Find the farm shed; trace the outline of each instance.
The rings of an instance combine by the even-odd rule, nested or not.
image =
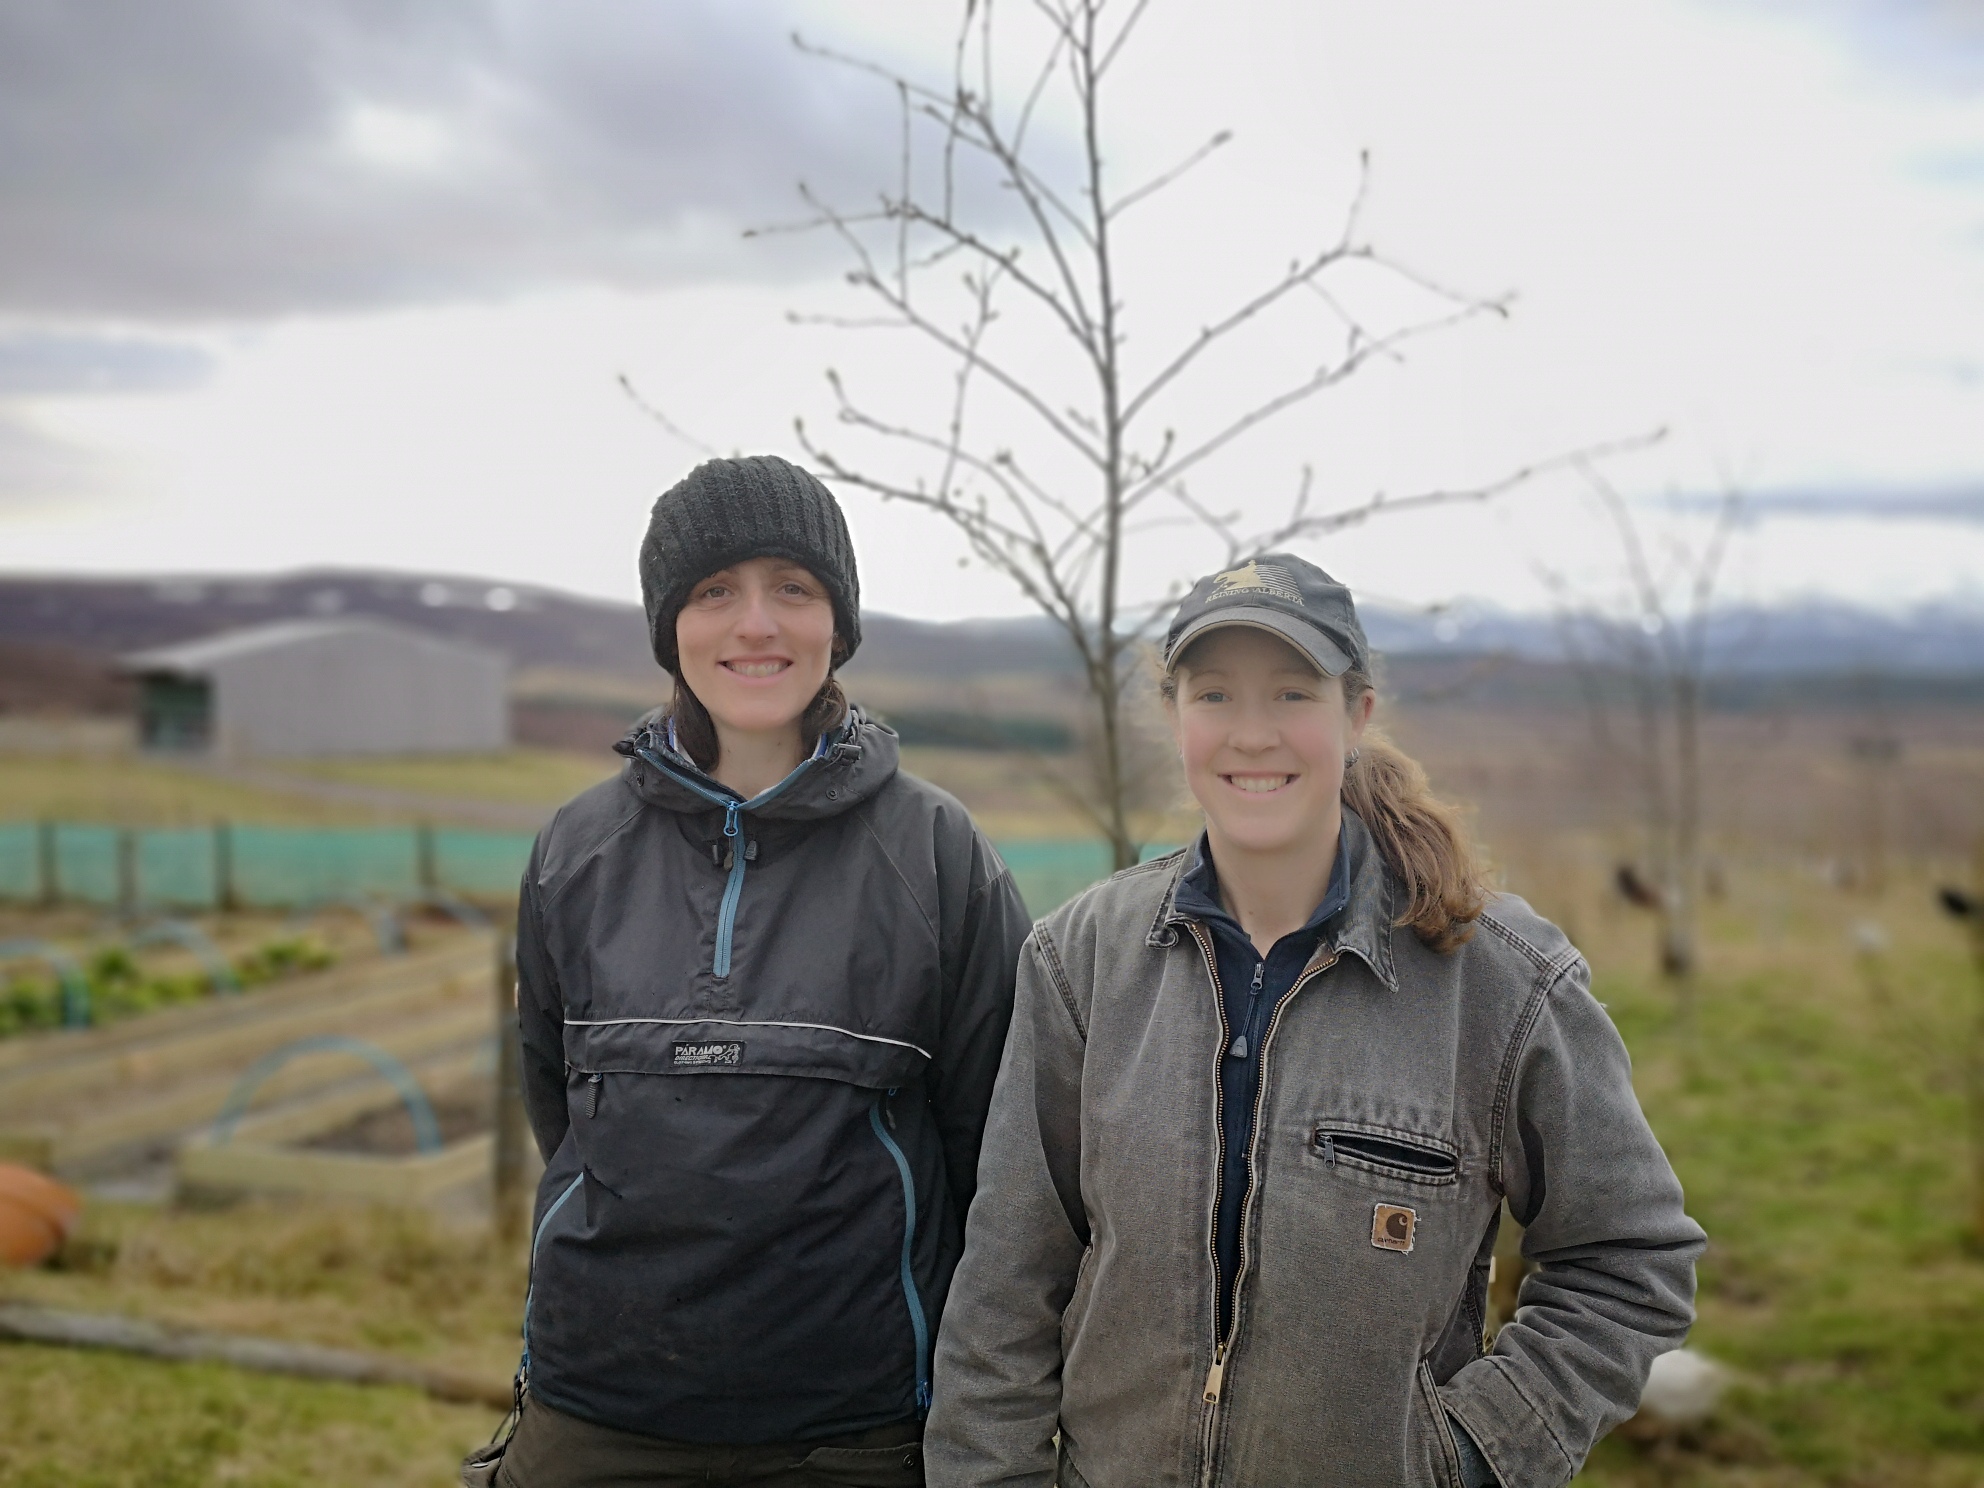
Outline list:
[[[356,617],[278,622],[125,656],[121,666],[140,683],[140,738],[148,749],[212,752],[229,756],[316,756],[463,752],[502,749],[509,744],[506,657],[407,627]]]

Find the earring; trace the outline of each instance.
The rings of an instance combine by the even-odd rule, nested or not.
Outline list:
[[[1345,758],[1344,763],[1346,770],[1356,764],[1361,756],[1361,749],[1353,748]]]

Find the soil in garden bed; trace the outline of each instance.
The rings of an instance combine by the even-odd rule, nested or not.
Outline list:
[[[336,1128],[295,1145],[311,1150],[381,1156],[407,1156],[418,1151],[411,1117],[402,1104],[365,1114]],[[432,1101],[443,1144],[448,1146],[489,1130],[493,1124],[493,1091],[486,1089],[479,1092],[454,1094]]]

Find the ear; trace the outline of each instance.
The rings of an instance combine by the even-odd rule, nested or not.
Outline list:
[[[1376,695],[1374,690],[1367,689],[1361,693],[1348,710],[1349,740],[1353,748],[1361,742],[1375,710]]]

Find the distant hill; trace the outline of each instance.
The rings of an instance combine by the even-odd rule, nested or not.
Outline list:
[[[109,707],[122,695],[103,665],[118,654],[294,616],[375,615],[502,651],[520,674],[547,680],[522,689],[548,707],[593,706],[618,719],[666,690],[649,653],[641,609],[533,586],[455,575],[324,569],[265,576],[0,577],[0,673],[0,708],[29,708],[33,694],[53,688],[50,701],[87,710]],[[1902,695],[1976,698],[1984,671],[1984,610],[1942,604],[1891,615],[1823,602],[1776,609],[1734,609],[1718,613],[1710,632],[1709,659],[1726,701],[1826,689],[1822,679],[1893,678]],[[1572,698],[1577,686],[1565,667],[1559,628],[1553,618],[1465,603],[1428,613],[1368,606],[1364,617],[1374,645],[1387,659],[1390,683],[1401,695],[1468,699],[1518,694],[1540,702]],[[879,689],[884,679],[929,679],[911,694],[969,691],[979,679],[1046,674],[1060,691],[1078,686],[1074,653],[1056,627],[1041,617],[935,623],[870,612],[863,617],[864,645],[847,672],[852,685]]]

